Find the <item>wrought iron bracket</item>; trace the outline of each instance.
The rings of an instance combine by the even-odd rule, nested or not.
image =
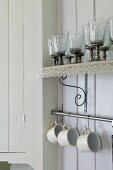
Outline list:
[[[76,94],[75,99],[75,104],[78,106],[83,106],[81,105],[85,104],[84,107],[84,111],[87,112],[87,73],[85,76],[85,91],[82,87],[73,85],[63,83],[63,79],[64,81],[67,77],[67,74],[65,77],[63,76],[59,78],[59,80],[60,84],[67,87],[80,89],[83,93],[84,97],[84,99],[82,103],[78,103],[79,101],[82,97],[82,95],[80,93]]]

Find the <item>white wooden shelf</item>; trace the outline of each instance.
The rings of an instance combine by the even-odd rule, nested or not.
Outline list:
[[[64,65],[54,66],[46,67],[42,68],[40,72],[40,76],[43,78],[56,77],[58,77],[66,75],[72,75],[86,73],[92,74],[103,73],[108,73],[113,72],[113,60],[107,60],[105,61],[89,62],[85,63],[73,64]]]

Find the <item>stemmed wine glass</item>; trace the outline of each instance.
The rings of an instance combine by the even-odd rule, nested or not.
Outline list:
[[[69,42],[70,46],[69,44],[70,48],[70,53],[74,55],[73,63],[80,63],[81,61],[81,57],[83,54],[82,55],[81,51],[83,40],[83,34],[81,33],[72,32],[68,32],[68,36]]]
[[[67,32],[66,37],[66,46],[65,55],[65,59],[68,59],[70,64],[71,64],[72,58],[74,58],[74,53],[73,55],[70,51],[70,45],[69,36],[69,32]]]
[[[53,60],[53,65],[52,63],[53,66],[57,65],[58,61],[58,56],[55,52],[53,41],[52,39],[48,39],[48,45],[49,53],[51,57]]]
[[[67,36],[58,34],[55,36],[54,34],[52,37],[54,49],[56,56],[57,54],[58,59],[58,63],[56,64],[61,65],[63,65],[63,56],[65,55],[66,45],[66,37]]]
[[[87,23],[85,26],[84,24],[83,30],[84,34],[84,38],[85,48],[90,51],[89,61],[94,61],[94,52],[93,54],[95,47],[96,46],[92,46],[90,40],[90,33],[89,26]]]
[[[107,51],[111,50],[110,49],[110,40],[108,28],[108,23],[107,23],[105,32],[104,45],[100,47],[100,51],[102,51],[102,60],[106,60],[107,54],[106,55]]]
[[[91,45],[95,47],[95,60],[98,61],[100,60],[100,54],[99,56],[100,52],[100,46],[103,46],[104,44],[105,29],[106,27],[106,20],[94,20],[96,21],[91,21],[90,20],[89,25],[90,39]]]

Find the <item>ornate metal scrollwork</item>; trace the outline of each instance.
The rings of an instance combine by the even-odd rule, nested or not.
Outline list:
[[[63,83],[62,80],[65,80],[67,78],[67,74],[65,77],[63,76],[59,78],[59,81],[61,85],[72,88],[76,88],[82,90],[84,97],[84,98],[83,102],[79,104],[78,102],[82,97],[82,96],[79,92],[75,97],[75,104],[78,106],[82,106],[86,101],[87,103],[87,92],[85,92],[85,90],[79,86],[76,86],[68,84]]]

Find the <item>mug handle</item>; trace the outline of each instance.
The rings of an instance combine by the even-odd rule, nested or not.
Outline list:
[[[65,130],[70,129],[70,125],[69,124],[65,124],[64,126],[63,124],[63,130]]]
[[[57,122],[55,121],[54,120],[51,124],[51,128],[52,128],[57,125]]]
[[[90,129],[85,127],[82,131],[82,135],[84,135],[84,132],[87,131],[88,131],[89,134],[91,132]]]

